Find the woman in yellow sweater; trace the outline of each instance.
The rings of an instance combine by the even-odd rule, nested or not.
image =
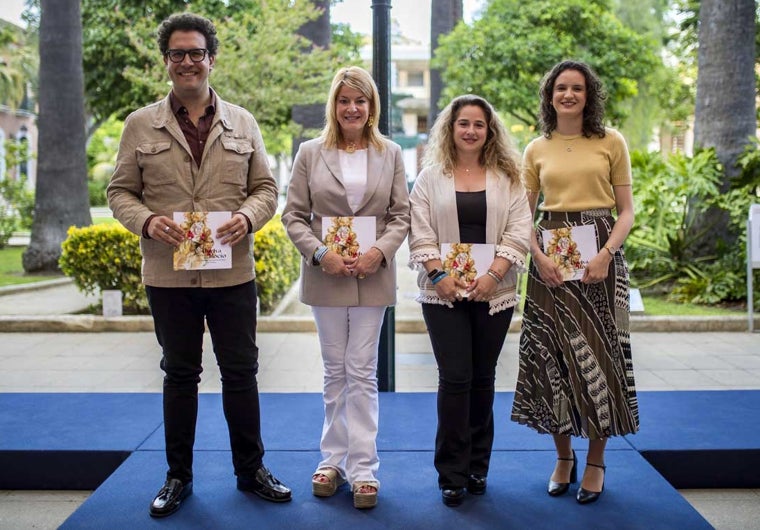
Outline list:
[[[541,84],[540,126],[543,133],[525,148],[523,178],[531,210],[542,214],[531,242],[531,259],[519,352],[520,365],[511,419],[553,437],[558,457],[546,491],[552,496],[563,495],[577,479],[577,458],[571,442],[571,436],[589,439],[585,471],[575,499],[582,504],[597,501],[604,488],[604,450],[608,437],[636,433],[639,424],[629,336],[629,274],[622,247],[634,221],[630,160],[625,141],[620,133],[603,125],[605,92],[599,78],[587,64],[564,60],[547,73]],[[543,245],[557,235],[547,230],[581,226],[594,228],[573,229],[580,240],[582,231],[591,231],[592,249],[581,256],[583,270],[578,280],[569,280],[552,249]]]

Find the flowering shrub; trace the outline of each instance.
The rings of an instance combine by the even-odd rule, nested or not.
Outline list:
[[[98,295],[101,290],[113,289],[122,290],[124,311],[130,313],[145,313],[148,309],[147,298],[141,280],[141,255],[139,247],[139,238],[119,224],[101,224],[78,228],[73,226],[68,229],[67,237],[62,244],[62,254],[59,260],[59,265],[63,273],[72,278],[75,285],[82,291],[91,295]]]
[[[147,314],[149,310],[146,294],[141,279],[141,255],[139,247],[139,237],[125,229],[122,225],[115,223],[94,225],[82,228],[69,227],[67,238],[62,245],[62,253],[59,263],[62,272],[73,279],[75,285],[83,292],[95,296],[103,289],[117,289],[122,291],[125,313]],[[271,312],[299,275],[300,255],[288,239],[278,215],[254,235],[254,252],[256,259],[256,283],[262,313]]]

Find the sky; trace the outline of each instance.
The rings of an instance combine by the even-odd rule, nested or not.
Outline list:
[[[430,10],[431,0],[391,0],[391,9],[390,16],[398,22],[402,35],[411,39],[425,44],[429,42],[430,28]],[[331,9],[331,16],[334,22],[341,22],[350,24],[353,30],[360,33],[371,35],[372,31],[372,0],[345,0]],[[24,8],[24,0],[0,0],[0,18],[23,26],[21,15]],[[464,19],[469,22],[484,4],[486,0],[463,0]]]

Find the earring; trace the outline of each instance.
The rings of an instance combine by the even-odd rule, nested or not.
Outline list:
[[[374,123],[374,118],[371,116],[370,116],[367,123],[368,127],[372,127]]]

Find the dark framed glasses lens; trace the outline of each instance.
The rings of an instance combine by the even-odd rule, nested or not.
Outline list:
[[[179,63],[183,61],[186,54],[189,56],[192,62],[200,62],[204,60],[206,55],[207,50],[203,49],[197,49],[185,50],[173,49],[167,51],[167,55],[170,60],[175,63]]]

